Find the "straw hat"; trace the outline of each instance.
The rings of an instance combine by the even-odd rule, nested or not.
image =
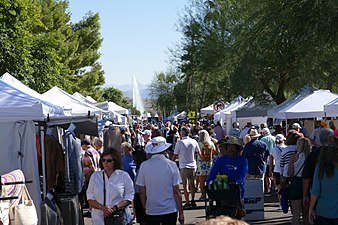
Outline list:
[[[257,130],[258,129],[251,129],[249,135],[252,139],[253,138],[261,136],[260,132],[259,134]]]

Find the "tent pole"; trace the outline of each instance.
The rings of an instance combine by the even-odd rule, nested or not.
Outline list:
[[[43,189],[43,199],[45,198],[47,193],[46,186],[46,163],[45,150],[44,137],[45,139],[44,126],[40,126],[40,142],[41,146],[42,160],[42,171]]]
[[[288,127],[287,118],[285,119],[286,123],[285,132],[285,137],[288,133]]]

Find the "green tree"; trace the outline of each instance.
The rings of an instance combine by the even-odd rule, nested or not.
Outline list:
[[[141,115],[141,114],[136,108],[132,106],[130,102],[124,98],[123,92],[120,90],[116,88],[112,87],[107,87],[109,88],[104,88],[103,91],[102,100],[105,101],[110,101],[115,103],[118,105],[127,109],[130,109],[132,115]]]
[[[31,79],[34,71],[31,65],[31,48],[34,43],[32,31],[35,27],[41,25],[40,16],[40,8],[36,1],[26,0],[4,0],[0,2],[0,33],[1,31],[0,40],[0,75],[6,72],[11,73],[24,83],[27,84],[29,79]]]
[[[100,57],[99,48],[101,47],[102,41],[100,31],[100,24],[99,22],[100,18],[98,13],[94,14],[89,12],[81,21],[73,25],[72,28],[75,37],[77,37],[78,42],[78,46],[74,54],[74,56],[69,62],[69,68],[74,71],[74,75],[69,80],[73,80],[75,85],[71,86],[72,91],[78,91],[92,96],[99,99],[103,93],[99,88],[105,81],[104,76],[104,72],[101,65],[98,61]]]
[[[306,85],[311,85],[317,88],[327,88],[333,91],[337,91],[337,66],[334,62],[337,56],[337,36],[338,26],[337,1],[331,0],[323,2],[319,1],[294,0],[288,1],[281,0],[273,1],[265,0],[253,1],[245,0],[233,1],[211,0],[194,0],[186,12],[180,23],[181,31],[184,36],[179,50],[175,52],[173,58],[180,59],[177,64],[183,74],[181,83],[186,83],[188,95],[194,90],[195,105],[200,106],[203,102],[210,103],[220,98],[232,100],[231,99],[239,94],[246,96],[251,95],[255,96],[264,91],[270,94],[276,103],[281,103],[290,95]],[[185,108],[191,108],[192,101],[188,100]]]
[[[178,77],[177,73],[173,70],[170,70],[166,72],[157,73],[149,86],[149,89],[151,98],[155,100],[156,104],[155,105],[156,110],[163,115],[167,116],[171,114],[172,113],[177,111],[177,105],[178,99],[175,98],[175,95],[174,90],[176,85],[178,81]]]
[[[0,3],[0,17],[1,21],[0,28],[2,34],[0,38],[0,73],[9,72],[23,83],[40,92],[44,92],[56,85],[70,93],[77,91],[84,95],[90,95],[94,98],[99,100],[103,92],[100,87],[104,82],[104,72],[98,60],[100,56],[99,51],[102,41],[100,33],[99,14],[88,13],[82,20],[74,24],[71,23],[70,18],[68,1],[60,0],[17,0],[11,1],[5,0]]]

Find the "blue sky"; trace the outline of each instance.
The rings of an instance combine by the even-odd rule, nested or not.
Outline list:
[[[179,43],[182,36],[176,29],[179,19],[188,0],[88,0],[69,0],[70,10],[73,22],[80,21],[88,11],[99,12],[101,19],[101,34],[104,39],[100,50],[101,54],[101,62],[105,71],[106,83],[108,86],[117,85],[131,84],[133,74],[140,84],[150,84],[156,72],[166,71],[169,65],[168,60],[169,53],[168,48],[172,48]]]

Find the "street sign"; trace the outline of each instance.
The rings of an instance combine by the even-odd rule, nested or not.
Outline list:
[[[225,108],[225,104],[224,101],[220,100],[218,101],[216,101],[213,106],[214,111],[217,112],[218,112],[224,109]]]
[[[195,117],[195,112],[193,111],[189,111],[187,115],[188,118],[194,119]]]

